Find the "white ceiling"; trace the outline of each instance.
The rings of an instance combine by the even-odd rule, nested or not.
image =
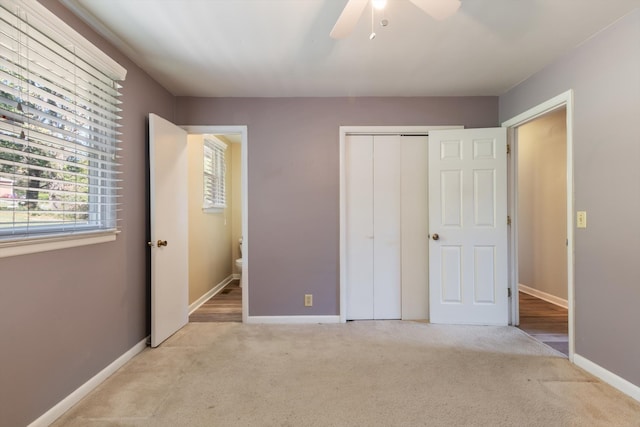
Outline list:
[[[385,28],[379,27],[380,15],[376,17],[376,39],[368,40],[371,29],[371,8],[367,8],[352,34],[344,40],[330,39],[329,34],[347,0],[62,0],[66,5],[114,43],[169,91],[180,96],[232,97],[369,96],[433,96],[500,95],[640,5],[640,0],[465,0],[456,14],[443,22],[436,21],[407,0],[389,0],[385,13],[390,25]]]

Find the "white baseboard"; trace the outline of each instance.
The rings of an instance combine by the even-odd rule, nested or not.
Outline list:
[[[189,315],[190,315],[203,305],[207,301],[218,293],[227,285],[234,280],[233,274],[226,277],[223,281],[216,285],[197,300],[189,305]]]
[[[334,316],[330,315],[310,316],[300,315],[295,316],[247,316],[247,319],[246,323],[263,324],[295,324],[336,323],[340,323],[340,317],[337,315]]]
[[[45,427],[50,425],[92,391],[126,363],[146,348],[149,337],[146,337],[93,377],[83,384],[69,395],[27,426],[30,427]]]
[[[531,295],[538,298],[558,306],[568,309],[568,301],[566,300],[539,290],[532,288],[522,284],[518,284],[518,290],[529,295]]]
[[[636,400],[640,402],[640,387],[609,371],[608,370],[578,354],[574,354],[574,363],[578,366],[605,382]]]

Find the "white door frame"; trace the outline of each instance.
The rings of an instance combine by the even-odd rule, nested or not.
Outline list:
[[[242,211],[242,235],[243,237],[242,250],[243,263],[242,268],[242,319],[246,324],[249,314],[248,293],[249,283],[248,269],[249,257],[248,244],[249,240],[248,229],[248,126],[227,126],[205,125],[203,126],[180,126],[190,134],[241,134],[241,189]]]
[[[464,126],[454,125],[449,126],[339,126],[339,159],[340,181],[340,250],[339,267],[340,271],[339,282],[340,289],[339,300],[340,323],[346,323],[347,282],[346,267],[347,263],[346,240],[347,197],[346,186],[346,141],[347,135],[361,134],[372,135],[387,135],[391,134],[400,135],[417,135],[428,134],[429,130],[454,129],[462,129]]]
[[[567,274],[568,304],[568,330],[569,360],[573,362],[575,349],[574,330],[574,224],[573,220],[574,210],[573,150],[573,90],[568,90],[502,123],[502,126],[507,128],[507,137],[513,153],[508,160],[509,164],[508,173],[508,209],[512,222],[509,233],[509,279],[512,296],[510,316],[510,324],[515,325],[519,320],[518,283],[518,232],[517,207],[518,203],[517,182],[517,157],[516,128],[537,118],[562,107],[566,107],[566,146],[567,154],[566,158],[567,230]]]

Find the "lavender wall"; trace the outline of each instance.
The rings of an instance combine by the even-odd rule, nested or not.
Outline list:
[[[464,125],[468,127],[497,126],[497,97],[403,98],[289,98],[285,99],[253,98],[237,98],[221,99],[178,97],[176,107],[176,123],[183,125],[248,125],[249,249],[249,315],[339,315],[339,125]],[[303,307],[303,296],[306,292],[314,295],[314,307]]]
[[[123,172],[124,184],[123,197],[122,232],[115,242],[64,250],[0,259],[0,401],[0,427],[26,426],[148,335],[147,318],[146,231],[146,114],[151,111],[173,120],[173,97],[131,62],[82,23],[56,1],[43,0],[42,3],[126,68],[128,72],[123,91],[123,99],[126,110],[122,122]]]
[[[558,61],[500,97],[500,120],[504,121],[568,89],[574,89],[574,150],[575,209],[588,211],[588,229],[575,229],[575,287],[576,353],[615,373],[640,387],[640,342],[637,338],[640,321],[640,297],[638,253],[640,246],[640,224],[637,219],[640,208],[640,30],[640,8],[635,11]]]

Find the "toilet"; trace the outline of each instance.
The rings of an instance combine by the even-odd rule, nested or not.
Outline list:
[[[239,242],[239,250],[240,258],[239,258],[235,260],[235,264],[240,274],[240,283],[239,285],[241,288],[242,284],[242,266],[243,262],[242,255],[242,247],[243,239],[244,238],[240,237]]]

